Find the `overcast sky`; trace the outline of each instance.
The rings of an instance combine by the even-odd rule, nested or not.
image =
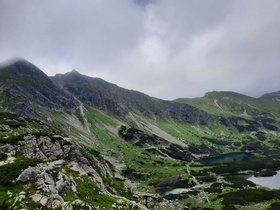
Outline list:
[[[254,96],[258,96],[266,92],[280,90],[280,0],[274,0],[49,0],[45,1],[33,0],[0,0],[0,61],[19,56],[25,58],[36,65],[49,75],[67,72],[75,69],[83,74],[95,77],[99,77],[123,87],[140,91],[150,95],[166,99],[174,99],[178,97],[191,97],[202,96],[206,92],[214,90],[231,90]]]

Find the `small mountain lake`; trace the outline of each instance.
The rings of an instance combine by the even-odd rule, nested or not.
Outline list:
[[[267,187],[274,189],[280,188],[280,170],[278,170],[276,175],[268,177],[258,177],[252,176],[247,179],[248,180],[254,182],[255,184]]]
[[[176,194],[185,193],[191,191],[191,189],[183,188],[176,188],[171,190],[170,190],[164,193],[165,195]]]

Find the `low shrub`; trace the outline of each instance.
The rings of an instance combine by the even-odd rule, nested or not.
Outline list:
[[[14,180],[18,177],[23,170],[30,166],[34,166],[41,162],[40,160],[32,159],[20,158],[22,159],[19,159],[15,162],[1,166],[0,167],[0,185],[4,186],[8,186],[12,185]]]
[[[0,161],[2,161],[6,160],[8,156],[4,153],[1,153],[0,151]]]
[[[244,190],[239,190],[234,192],[230,192],[223,195],[219,195],[218,198],[223,198],[222,204],[226,206],[235,205],[246,205],[252,203],[259,203],[264,201],[268,201],[274,199],[280,199],[280,190],[273,190],[255,189],[242,189]]]

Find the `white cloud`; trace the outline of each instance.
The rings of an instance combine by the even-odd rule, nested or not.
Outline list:
[[[2,60],[19,55],[29,59],[49,74],[70,71],[73,67],[82,73],[93,76],[98,76],[127,88],[139,90],[151,95],[168,99],[199,96],[210,90],[231,90],[253,95],[280,89],[279,83],[280,73],[279,69],[280,65],[280,30],[278,26],[280,21],[280,2],[276,0],[231,0],[227,1],[221,0],[202,1],[192,0],[158,0],[150,1],[120,0],[116,1],[102,0],[84,0],[80,1],[64,0],[37,1],[33,0],[19,1],[0,1],[0,43],[1,47],[0,56]]]

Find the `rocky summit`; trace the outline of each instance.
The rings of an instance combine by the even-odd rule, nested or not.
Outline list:
[[[66,210],[121,209],[137,210],[144,209],[205,209],[225,210],[236,209],[280,209],[280,186],[275,182],[272,187],[257,181],[279,176],[280,162],[279,152],[280,148],[280,117],[279,92],[265,93],[260,99],[229,91],[216,91],[210,92],[199,98],[180,98],[173,101],[158,99],[137,91],[128,90],[98,78],[89,77],[74,71],[49,77],[34,65],[23,59],[16,59],[0,64],[0,209],[62,209]]]

